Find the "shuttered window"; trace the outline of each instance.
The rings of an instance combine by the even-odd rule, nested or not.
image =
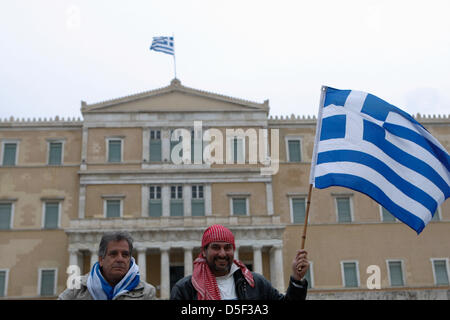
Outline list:
[[[184,214],[183,191],[182,193],[183,186],[179,185],[180,186],[171,186],[171,190],[170,211],[170,215],[173,216],[183,216]]]
[[[41,279],[40,288],[40,295],[43,296],[53,296],[55,295],[55,291],[56,271],[54,270],[41,270],[41,276],[40,274]]]
[[[306,212],[306,208],[305,206],[306,202],[304,198],[293,198],[291,199],[292,203],[292,213],[293,223],[304,223]]]
[[[400,261],[389,261],[388,264],[389,270],[390,282],[391,286],[404,286],[403,274],[402,267],[402,262]]]
[[[351,215],[351,211],[350,198],[348,197],[338,197],[340,198],[336,198],[337,207],[338,221],[340,223],[348,223],[352,221]]]
[[[289,157],[288,161],[291,162],[300,162],[301,160],[301,148],[300,140],[288,140],[288,147]]]
[[[151,130],[150,133],[150,156],[149,158],[150,162],[161,162],[162,160],[162,149],[161,132],[158,130]]]
[[[449,285],[449,277],[448,273],[447,260],[434,260],[433,263],[436,285]]]
[[[149,215],[151,217],[161,217],[162,215],[162,209],[161,190],[161,186],[150,186]]]
[[[121,140],[109,140],[108,143],[108,162],[121,162],[122,142]]]
[[[49,145],[49,165],[61,165],[62,163],[62,143],[60,142],[50,142]]]
[[[16,164],[16,157],[17,147],[17,143],[4,143],[3,152],[3,157],[2,162],[3,166],[15,166]]]
[[[59,203],[57,202],[46,202],[44,206],[45,210],[44,215],[44,228],[47,229],[54,229],[58,228],[59,220]]]
[[[357,263],[355,262],[344,262],[342,267],[343,267],[344,282],[344,286],[350,288],[354,287],[358,287],[358,280]]]
[[[12,212],[12,204],[10,203],[0,203],[0,230],[7,230],[11,228]]]
[[[192,216],[204,216],[205,214],[204,196],[203,187],[202,185],[196,185],[192,186]]]

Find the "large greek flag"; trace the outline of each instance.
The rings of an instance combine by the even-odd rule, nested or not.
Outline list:
[[[174,55],[174,38],[172,37],[153,37],[152,46],[151,44],[150,50],[152,50],[165,53],[167,54]]]
[[[316,132],[316,137],[311,168],[310,181],[315,187],[320,189],[332,186],[343,186],[364,193],[376,201],[400,220],[408,225],[419,234],[432,218],[438,207],[450,196],[450,156],[444,147],[419,123],[410,115],[377,97],[371,94],[352,90],[339,90],[328,87],[323,87]]]

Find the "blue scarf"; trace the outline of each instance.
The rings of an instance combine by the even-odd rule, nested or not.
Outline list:
[[[100,270],[100,266],[98,262],[95,263],[90,272],[87,281],[87,287],[92,297],[96,300],[111,300],[115,299],[119,296],[132,290],[138,285],[140,281],[139,268],[135,262],[134,258],[131,257],[130,267],[127,273],[117,285],[113,287],[105,280]]]

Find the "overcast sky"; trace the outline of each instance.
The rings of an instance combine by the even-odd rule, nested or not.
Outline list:
[[[175,35],[177,77],[184,86],[261,103],[269,98],[271,115],[317,115],[321,85],[369,92],[412,114],[450,114],[450,0],[330,1],[274,1],[250,0],[204,1],[115,1],[13,0],[0,3],[0,118],[67,117],[82,117],[80,109],[82,99],[89,104],[167,86],[174,77],[173,56],[149,50],[153,36]]]

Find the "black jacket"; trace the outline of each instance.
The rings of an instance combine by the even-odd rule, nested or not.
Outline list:
[[[281,294],[278,290],[273,287],[270,282],[261,275],[252,272],[256,286],[252,287],[247,283],[240,269],[233,274],[236,290],[236,294],[239,300],[305,300],[307,292],[307,282],[305,279],[302,284],[296,284],[300,287],[296,287],[293,283],[293,279],[291,278],[285,295]],[[193,276],[186,276],[177,282],[172,289],[170,299],[173,300],[197,300],[197,292],[192,284],[191,277]]]

